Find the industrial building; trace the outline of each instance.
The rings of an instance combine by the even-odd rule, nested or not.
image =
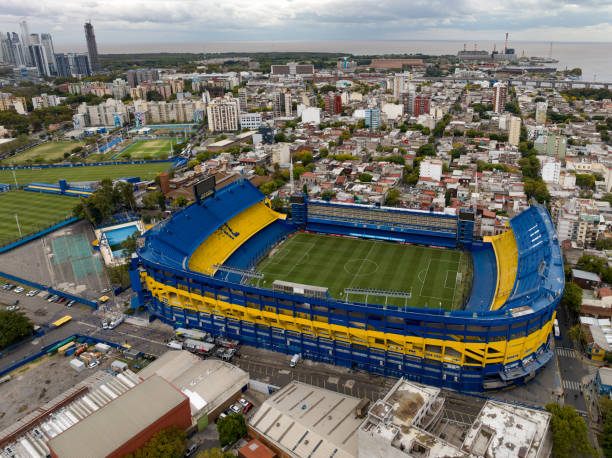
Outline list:
[[[241,396],[248,386],[249,377],[248,373],[228,363],[214,359],[203,360],[187,351],[168,351],[141,371],[139,375],[145,379],[154,375],[160,376],[167,380],[189,398],[191,416],[193,425],[197,424],[199,430],[204,428]]]
[[[163,378],[156,376],[152,376],[116,398],[106,405],[51,439],[48,444],[52,458],[69,457],[121,457],[140,448],[157,432],[173,426],[183,430],[187,429],[191,424],[188,398]]]

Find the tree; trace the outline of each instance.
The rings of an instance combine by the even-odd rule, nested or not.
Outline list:
[[[582,345],[586,343],[586,334],[584,330],[581,326],[582,325],[578,324],[569,329],[568,334],[569,337],[579,344]]]
[[[371,182],[373,177],[371,174],[367,173],[360,173],[359,176],[359,180],[362,182],[367,183]]]
[[[143,205],[148,209],[155,209],[158,205],[162,211],[165,210],[165,198],[163,194],[159,191],[150,192],[145,194],[142,199]]]
[[[121,244],[121,249],[125,251],[125,256],[129,258],[132,254],[136,252],[137,244],[137,240],[140,236],[140,233],[137,231],[127,237]]]
[[[391,189],[387,194],[386,200],[385,201],[385,205],[390,206],[397,206],[400,202],[400,191],[397,189]]]
[[[122,204],[129,208],[130,210],[134,211],[136,207],[136,200],[134,196],[134,189],[133,184],[126,182],[120,182],[118,185]]]
[[[0,310],[0,350],[18,342],[31,335],[33,328],[33,324],[24,313],[20,312],[4,310]]]
[[[116,266],[112,266],[108,269],[111,282],[115,285],[121,285],[122,287],[126,287],[130,285],[130,280],[129,273],[128,264],[124,264]]]
[[[417,156],[417,157],[426,156],[435,156],[435,149],[434,145],[430,143],[426,143],[419,147],[416,152]]]
[[[234,443],[246,434],[247,430],[243,415],[238,413],[234,413],[218,420],[217,425],[219,440],[222,446]]]
[[[158,92],[154,90],[148,90],[146,94],[147,101],[163,101],[164,99],[164,97]]]
[[[597,456],[597,452],[590,444],[587,432],[588,428],[583,418],[578,415],[573,406],[567,405],[561,407],[558,403],[548,403],[545,408],[552,414],[551,421],[553,444],[553,456],[560,458],[567,458]]]
[[[579,286],[572,282],[565,283],[565,288],[563,296],[561,300],[561,304],[574,313],[578,313],[580,307],[582,303],[582,290]]]
[[[220,448],[211,448],[213,449],[203,451],[199,453],[198,452],[197,458],[234,458],[234,454],[228,451],[223,452]]]
[[[187,199],[183,196],[181,195],[182,196],[177,196],[174,200],[173,204],[176,206],[183,207],[188,203]]]
[[[186,452],[187,438],[185,432],[173,426],[160,431],[154,434],[148,442],[132,454],[128,454],[123,458],[155,458],[159,457],[172,458],[182,458]]]

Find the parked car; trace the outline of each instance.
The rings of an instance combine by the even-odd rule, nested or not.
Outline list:
[[[57,301],[57,303],[63,303],[68,299],[65,297],[60,297]]]
[[[17,305],[10,305],[12,306],[8,306],[7,309],[9,311],[17,311],[21,308]]]
[[[24,291],[24,287],[20,286],[19,286],[14,289],[14,292],[19,294]]]
[[[236,403],[236,404],[231,405],[230,409],[235,413],[241,413],[243,408],[241,404],[240,403]]]
[[[10,284],[9,283],[5,283],[2,285],[2,289],[5,290],[7,289]]]
[[[195,453],[197,451],[199,444],[195,443],[191,443],[189,444],[188,445],[185,453],[185,457],[188,457]]]
[[[58,298],[59,300],[59,296],[58,296],[54,294],[46,300],[48,300],[48,302],[55,302]]]
[[[47,293],[44,298],[45,300],[49,300],[53,295],[52,293]]]
[[[40,291],[35,289],[33,290],[27,291],[29,292],[25,294],[27,295],[25,296],[32,297],[38,294],[39,292]]]
[[[17,285],[9,284],[8,284],[6,288],[6,290],[10,291],[11,290],[15,288],[16,286]]]
[[[68,307],[72,307],[76,302],[75,300],[71,300],[65,305]]]
[[[227,417],[227,414],[225,412],[221,412],[218,417],[215,421],[216,422],[220,419]]]
[[[239,403],[242,407],[242,413],[244,414],[248,413],[253,406],[253,404],[245,399],[243,398],[242,397],[239,401]]]

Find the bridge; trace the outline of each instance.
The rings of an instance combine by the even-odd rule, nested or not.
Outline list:
[[[592,81],[570,80],[540,79],[524,78],[509,78],[501,80],[507,82],[509,86],[541,88],[570,89],[592,88],[597,89],[610,89],[612,86],[612,82],[600,82]],[[438,81],[445,82],[445,81],[458,83],[465,82],[490,81],[494,78],[486,77],[481,78],[471,77],[460,77],[449,76],[445,77],[415,77],[410,81]]]

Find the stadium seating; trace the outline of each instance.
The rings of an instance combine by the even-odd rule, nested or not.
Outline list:
[[[172,218],[158,224],[145,233],[145,245],[143,252],[149,251],[154,257],[164,261],[169,266],[180,268],[186,268],[186,258],[205,240],[222,225],[239,213],[255,204],[264,200],[265,196],[247,180],[241,180],[232,183],[216,191],[215,195],[200,203],[195,203],[174,214]]]
[[[517,274],[518,254],[516,241],[513,230],[509,230],[499,235],[491,237],[485,237],[483,241],[492,243],[496,255],[497,279],[494,298],[491,304],[491,310],[497,310],[504,304],[513,290]]]
[[[209,275],[214,275],[216,270],[213,266],[223,264],[236,249],[252,236],[276,220],[284,216],[272,210],[261,201],[246,209],[222,225],[207,238],[202,243],[193,253],[189,260],[189,269]]]
[[[472,253],[473,269],[473,278],[472,289],[469,300],[464,309],[471,312],[483,312],[488,311],[495,294],[496,283],[490,279],[497,277],[496,256],[494,249],[490,243],[484,243],[482,249],[478,249],[475,245]]]

